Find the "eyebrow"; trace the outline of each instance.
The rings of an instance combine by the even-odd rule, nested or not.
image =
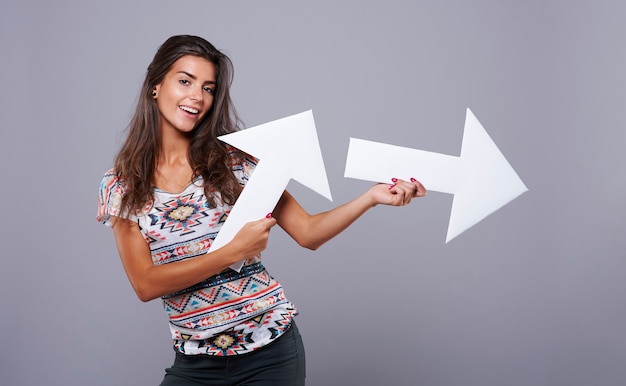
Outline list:
[[[197,77],[194,75],[185,71],[180,70],[182,71],[178,71],[178,73],[184,74],[193,79],[193,80],[197,80]],[[214,81],[206,81],[205,84],[216,84],[216,82]]]

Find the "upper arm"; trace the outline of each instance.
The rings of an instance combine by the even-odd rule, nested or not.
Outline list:
[[[152,260],[149,246],[142,234],[137,223],[123,218],[115,217],[113,225],[113,230],[118,251],[125,271],[128,277],[130,282],[140,299],[144,300],[142,296],[142,284],[141,279],[145,277],[146,271],[154,267]]]
[[[308,248],[307,242],[309,239],[309,227],[312,216],[302,208],[302,207],[289,192],[284,191],[272,215],[277,221],[278,225],[282,228],[299,244]]]

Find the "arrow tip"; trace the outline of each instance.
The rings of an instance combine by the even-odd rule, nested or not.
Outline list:
[[[313,115],[311,109],[306,111],[243,130],[217,137],[222,141],[226,142],[235,147],[260,159],[260,163],[271,164],[289,177],[308,187],[323,196],[332,201],[331,194],[321,152]]]
[[[522,194],[529,190],[489,136],[469,107],[467,111],[461,154],[462,172],[462,180],[459,184],[459,189],[455,193],[450,218],[446,243]]]

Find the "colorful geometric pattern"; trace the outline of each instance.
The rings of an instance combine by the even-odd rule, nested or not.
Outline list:
[[[198,291],[176,298],[164,301],[164,307],[170,318],[170,323],[175,326],[186,329],[191,329],[198,331],[221,328],[230,325],[235,322],[241,322],[267,311],[276,305],[288,302],[279,284],[275,283],[273,287],[265,291],[243,296],[237,296],[233,293],[228,291],[227,286],[220,286],[216,289],[212,288],[208,291]]]
[[[254,318],[250,319],[238,327],[226,330],[208,339],[192,341],[190,335],[184,335],[179,339],[174,341],[174,347],[182,353],[190,355],[206,354],[210,355],[219,356],[238,355],[252,351],[262,347],[280,336],[290,327],[292,318],[296,311],[293,309],[285,309],[280,312],[275,310],[271,310]]]
[[[201,349],[206,347],[206,350],[208,354],[219,356],[235,355],[250,351],[246,348],[246,344],[253,344],[252,333],[244,333],[240,330],[237,331],[233,330],[223,332],[214,338],[201,341],[197,347]]]
[[[262,264],[259,255],[247,260],[239,272],[228,269],[189,288],[163,297],[163,306],[169,317],[171,334],[176,348],[185,354],[237,355],[254,350],[265,345],[283,333],[297,312],[294,306],[288,301],[280,284],[272,278]],[[211,208],[205,199],[201,176],[178,195],[155,189],[153,201],[141,213],[129,215],[129,219],[136,221],[149,247],[154,265],[168,264],[197,257],[206,253],[230,213],[231,207],[222,204]],[[111,226],[110,216],[120,216],[119,208],[124,191],[124,184],[111,169],[105,175],[100,186],[98,221]],[[256,164],[252,159],[245,158],[242,162],[233,163],[233,171],[243,186],[247,182]]]
[[[208,250],[217,233],[211,233],[179,243],[175,245],[166,245],[152,250],[152,260],[155,265],[159,265],[182,260],[187,258],[194,257]],[[164,239],[159,239],[151,238],[151,240],[146,240],[150,243],[156,243],[159,241],[163,241]]]
[[[113,169],[111,169],[105,173],[100,185],[98,200],[98,212],[97,221],[111,227],[110,216],[120,216],[120,210],[121,200],[123,193],[123,186],[119,182],[117,175]]]
[[[190,194],[179,196],[160,205],[155,205],[154,210],[148,214],[151,219],[151,227],[157,226],[162,230],[168,230],[171,232],[181,232],[182,235],[192,232],[191,228],[202,224],[202,218],[209,216],[209,209],[207,201],[204,198],[204,194],[197,195],[193,192]],[[214,213],[214,216],[218,217],[222,213]]]

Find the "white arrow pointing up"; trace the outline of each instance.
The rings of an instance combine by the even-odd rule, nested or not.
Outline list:
[[[376,182],[388,182],[392,176],[407,180],[412,177],[417,178],[428,190],[454,194],[447,235],[446,243],[520,195],[528,190],[472,112],[468,107],[466,117],[461,153],[460,157],[451,156],[419,150],[351,138],[346,162],[345,177],[349,177]]]
[[[221,140],[260,159],[252,175],[235,204],[222,228],[213,242],[210,251],[217,250],[232,240],[237,232],[248,222],[260,219],[273,210],[291,178],[332,201],[331,195],[312,112],[312,110],[304,112],[240,131],[218,137]],[[239,272],[242,262],[230,267]]]

